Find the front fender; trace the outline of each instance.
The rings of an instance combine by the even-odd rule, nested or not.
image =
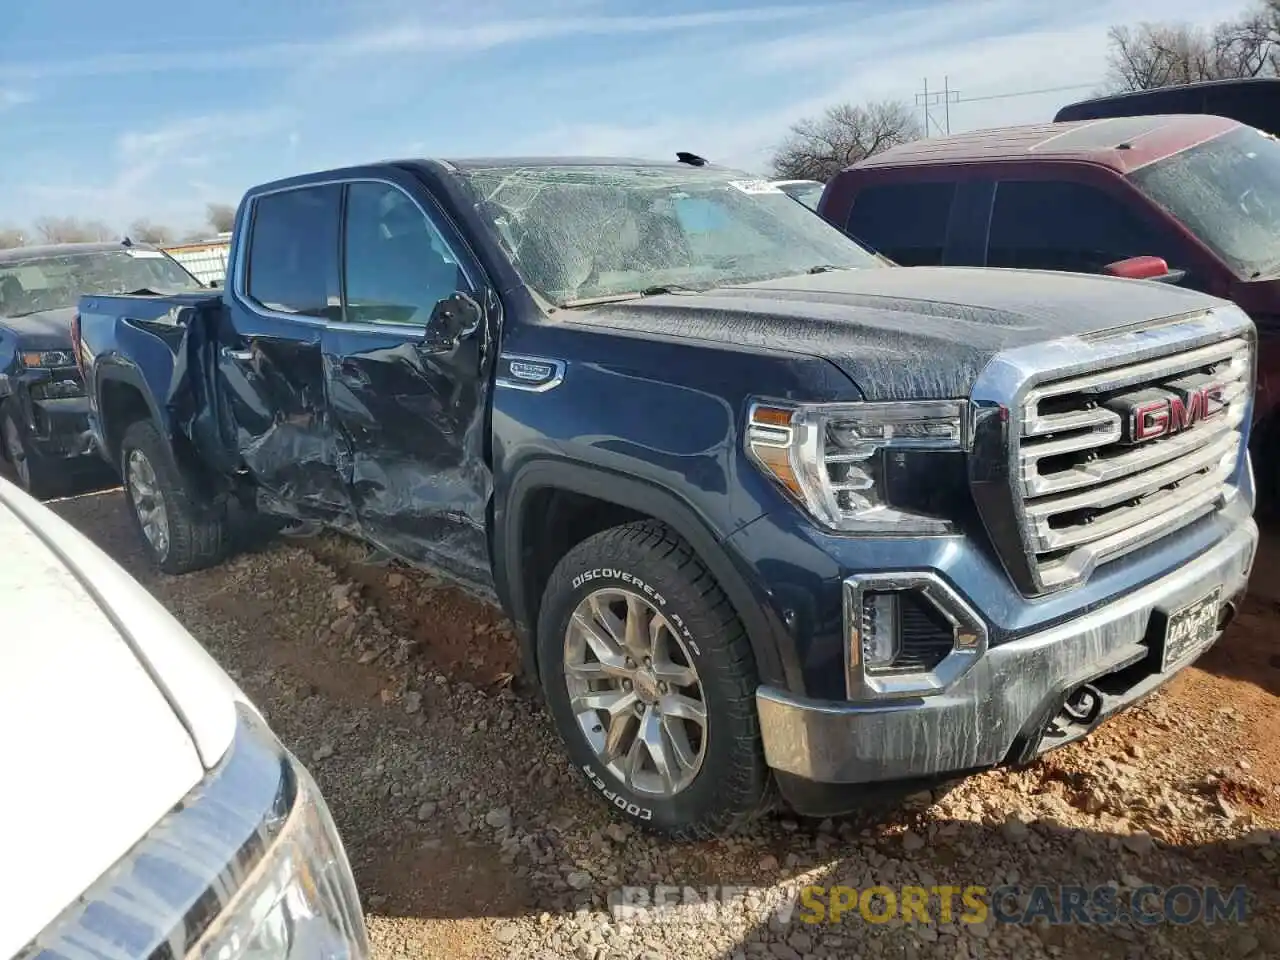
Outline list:
[[[768,604],[763,585],[750,569],[715,532],[704,517],[670,491],[640,479],[572,461],[544,457],[523,463],[509,479],[508,493],[495,507],[493,555],[495,580],[499,595],[520,632],[526,671],[537,677],[534,598],[526,596],[522,568],[527,545],[522,542],[526,515],[533,495],[540,490],[555,489],[595,498],[659,520],[669,526],[690,545],[719,583],[743,624],[752,646],[761,682],[801,690],[800,668],[789,633]]]

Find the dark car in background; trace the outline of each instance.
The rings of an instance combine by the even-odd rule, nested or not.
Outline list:
[[[27,247],[0,251],[0,451],[25,490],[38,496],[63,491],[79,483],[109,474],[95,455],[82,381],[72,347],[71,330],[79,297],[85,294],[197,290],[202,284],[165,253],[139,244],[116,242]]]
[[[1253,451],[1261,501],[1272,507],[1280,500],[1280,233],[1280,144],[1274,136],[1225,118],[1209,116],[1148,116],[977,131],[898,146],[845,169],[827,185],[818,212],[861,242],[903,265],[947,265],[1036,269],[1160,279],[1235,301],[1254,318],[1260,337]]]
[[[1273,133],[1280,133],[1280,78],[1248,78],[1184,84],[1090,99],[1074,103],[1061,108],[1055,117],[1055,122],[1062,122],[1149,115],[1207,114],[1225,117]]]

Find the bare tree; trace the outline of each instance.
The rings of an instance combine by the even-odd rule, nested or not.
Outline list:
[[[773,157],[772,166],[776,177],[788,179],[809,179],[825,182],[850,164],[896,145],[921,138],[922,129],[913,111],[903,102],[889,100],[860,105],[842,104],[828,108],[821,117],[804,119],[794,124]]]
[[[154,223],[144,217],[132,222],[128,230],[128,235],[131,239],[154,245],[163,245],[173,241],[173,232],[166,226]]]
[[[27,240],[20,229],[12,228],[0,228],[0,249],[8,249],[23,246]]]
[[[232,230],[236,212],[235,207],[229,204],[219,203],[208,203],[206,210],[206,219],[212,229],[215,233],[228,232]]]
[[[1108,33],[1109,50],[1106,89],[1110,92],[1127,92],[1211,80],[1274,76],[1278,74],[1277,39],[1276,25],[1280,22],[1280,0],[1268,0],[1268,5],[1217,24],[1209,30],[1184,24],[1152,23],[1112,27]]]
[[[117,235],[110,227],[100,221],[83,221],[73,217],[42,217],[35,222],[34,227],[37,236],[45,243],[61,243],[110,240]]]

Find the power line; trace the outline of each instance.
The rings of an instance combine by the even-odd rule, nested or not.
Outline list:
[[[1097,82],[1067,85],[1030,90],[1002,93],[976,97],[961,98],[953,102],[965,103],[995,100],[1082,89],[1091,89],[1097,86]]]
[[[936,132],[945,135],[950,134],[950,104],[974,103],[1093,88],[1098,86],[1097,82],[1062,85],[1028,90],[1014,91],[971,97],[963,97],[958,90],[950,87],[949,78],[944,76],[943,90],[930,90],[927,77],[923,82],[923,90],[915,94],[915,105],[923,111],[924,129],[925,135],[929,136]],[[941,118],[937,115],[941,106]]]

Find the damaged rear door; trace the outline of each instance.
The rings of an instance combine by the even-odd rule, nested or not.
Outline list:
[[[347,481],[350,457],[343,434],[334,427],[327,404],[323,351],[325,323],[341,316],[339,265],[341,185],[331,183],[290,187],[252,197],[238,225],[233,280],[228,286],[226,315],[231,329],[220,332],[216,364],[228,422],[224,427],[262,494],[267,511],[319,520],[350,528],[356,524]]]
[[[325,336],[325,358],[331,411],[352,444],[351,492],[363,535],[401,557],[437,568],[479,592],[492,593],[492,579],[486,532],[486,514],[492,479],[486,462],[488,332],[483,315],[480,270],[451,224],[416,181],[381,170],[377,179],[347,182],[343,224],[343,321],[328,325]]]

